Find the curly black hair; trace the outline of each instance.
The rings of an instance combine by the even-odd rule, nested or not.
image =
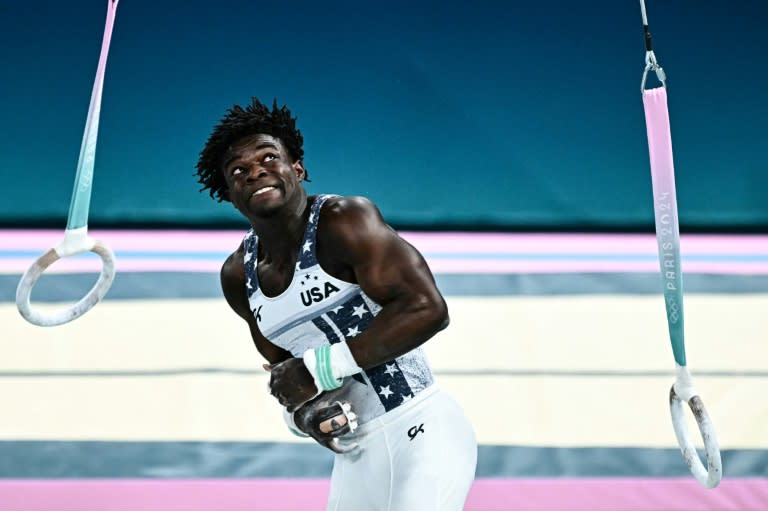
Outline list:
[[[203,185],[200,191],[208,190],[211,197],[220,202],[227,200],[226,195],[227,186],[221,168],[224,156],[230,145],[245,136],[253,134],[268,134],[280,140],[294,161],[302,161],[304,156],[303,137],[296,127],[296,119],[285,105],[279,109],[276,98],[271,109],[252,96],[251,104],[244,108],[239,105],[231,107],[213,130],[201,152],[196,166],[198,182]],[[305,180],[309,181],[305,168]]]

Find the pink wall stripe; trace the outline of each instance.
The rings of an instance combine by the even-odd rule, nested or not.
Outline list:
[[[122,249],[157,251],[172,251],[195,250],[205,251],[234,250],[242,239],[245,231],[187,231],[179,230],[145,231],[130,230],[122,231],[89,230],[89,235],[104,241],[115,251]],[[42,250],[46,250],[59,242],[63,238],[64,230],[0,230],[0,249],[17,249],[34,248]]]
[[[597,235],[575,234],[455,233],[421,233],[403,232],[403,236],[423,253],[435,273],[502,273],[659,272],[655,236],[648,234],[609,234]],[[169,271],[218,272],[224,259],[239,243],[243,233],[239,231],[177,231],[91,231],[92,235],[106,242],[117,253],[117,271]],[[682,268],[684,272],[731,274],[768,274],[768,235],[687,235],[681,239]],[[0,273],[22,273],[37,257],[62,239],[63,231],[48,230],[28,231],[0,230]],[[57,262],[49,271],[53,273],[98,272],[101,264],[95,257],[80,256]]]
[[[484,253],[515,252],[552,253],[656,253],[656,238],[650,234],[576,234],[522,233],[466,233],[458,232],[436,233],[402,232],[401,235],[422,250],[442,252],[454,251]],[[240,243],[245,231],[207,231],[173,230],[151,231],[128,230],[124,231],[92,230],[89,235],[106,241],[115,250],[178,251],[186,250],[205,251],[231,251]],[[683,235],[681,239],[681,250],[690,253],[739,253],[768,254],[768,235]],[[22,230],[0,229],[0,249],[31,249],[46,250],[60,241],[63,236],[63,230]]]
[[[657,262],[593,261],[546,261],[524,260],[509,261],[503,260],[431,259],[427,258],[433,273],[566,273],[659,272],[659,267]],[[167,259],[122,259],[117,255],[117,272],[199,272],[216,273],[220,271],[223,260]],[[683,271],[694,273],[761,275],[768,274],[768,263],[747,263],[731,264],[715,262],[689,262],[683,265]],[[46,274],[80,273],[98,273],[102,266],[98,259],[67,259],[59,261],[46,270]],[[0,273],[13,274],[22,274],[34,259],[9,258],[0,260]]]
[[[658,262],[610,261],[560,261],[510,260],[432,259],[427,258],[433,273],[566,273],[659,272]],[[117,255],[117,272],[201,272],[216,273],[220,271],[223,260],[209,259],[122,259]],[[694,273],[761,275],[768,274],[768,263],[746,263],[732,264],[717,262],[695,261],[683,264],[683,271]],[[75,258],[60,260],[45,272],[51,274],[99,272],[102,264],[96,257],[79,259]],[[0,273],[23,273],[35,259],[10,258],[0,260]]]
[[[123,272],[208,272],[219,273],[224,259],[219,260],[173,259],[132,259],[122,258],[116,253],[116,268],[118,273]],[[89,272],[96,274],[101,270],[101,263],[97,256],[66,258],[58,261],[48,268],[44,274],[80,273]],[[35,258],[25,259],[15,258],[0,259],[0,273],[22,273],[31,265]],[[94,274],[94,283],[97,276]]]
[[[161,511],[175,510],[194,511],[322,511],[328,492],[328,481],[323,479],[180,480],[153,479],[149,480],[0,480],[0,508],[4,511]],[[464,511],[766,511],[768,507],[768,478],[740,479],[725,479],[717,489],[705,490],[692,478],[586,478],[582,479],[479,479],[474,483]]]

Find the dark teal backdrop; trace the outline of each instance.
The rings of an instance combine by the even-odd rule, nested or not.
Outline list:
[[[566,229],[599,230],[652,229],[651,187],[640,88],[644,57],[639,2],[633,0],[505,2],[340,2],[231,0],[184,2],[120,0],[105,84],[90,226],[164,225],[213,226],[242,225],[232,208],[200,194],[193,175],[195,161],[211,127],[231,104],[247,102],[252,95],[287,103],[297,114],[306,140],[306,163],[312,178],[310,193],[363,194],[378,202],[386,218],[396,226],[421,228]],[[768,225],[768,158],[765,153],[768,106],[764,28],[768,25],[768,4],[762,1],[646,0],[657,56],[667,71],[682,230],[764,230]],[[106,0],[40,1],[0,0],[1,104],[0,224],[64,226],[103,29]]]

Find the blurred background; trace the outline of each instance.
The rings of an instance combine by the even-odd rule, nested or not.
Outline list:
[[[470,510],[768,510],[768,331],[768,157],[765,150],[768,70],[761,30],[768,20],[765,2],[646,1],[656,56],[667,75],[681,229],[688,363],[718,431],[724,462],[724,482],[714,491],[700,488],[681,459],[669,418],[667,394],[674,377],[656,253],[648,150],[640,89],[645,53],[638,1],[445,2],[331,3],[296,1],[275,5],[233,0],[177,4],[124,0],[119,3],[105,79],[89,227],[117,253],[117,279],[104,301],[77,321],[55,328],[32,327],[19,316],[14,302],[17,282],[30,263],[62,238],[103,31],[107,2],[0,1],[0,155],[0,406],[0,509],[324,509],[332,453],[287,433],[277,406],[264,391],[266,379],[244,323],[229,310],[221,295],[217,271],[249,227],[228,203],[217,203],[199,189],[193,168],[212,127],[233,104],[247,104],[252,96],[290,106],[304,136],[309,192],[363,195],[377,202],[386,220],[424,253],[449,304],[453,325],[426,344],[439,383],[459,399],[475,425],[480,445],[477,479],[466,507]],[[32,300],[43,309],[56,309],[81,297],[97,278],[99,259],[85,255],[57,262],[35,287]]]

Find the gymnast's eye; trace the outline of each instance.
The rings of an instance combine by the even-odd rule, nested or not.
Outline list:
[[[245,169],[244,168],[240,166],[235,166],[237,167],[233,167],[230,171],[230,176],[236,177],[241,175],[245,173]]]
[[[266,162],[272,161],[278,159],[278,155],[274,153],[266,153],[263,158],[263,161]]]

